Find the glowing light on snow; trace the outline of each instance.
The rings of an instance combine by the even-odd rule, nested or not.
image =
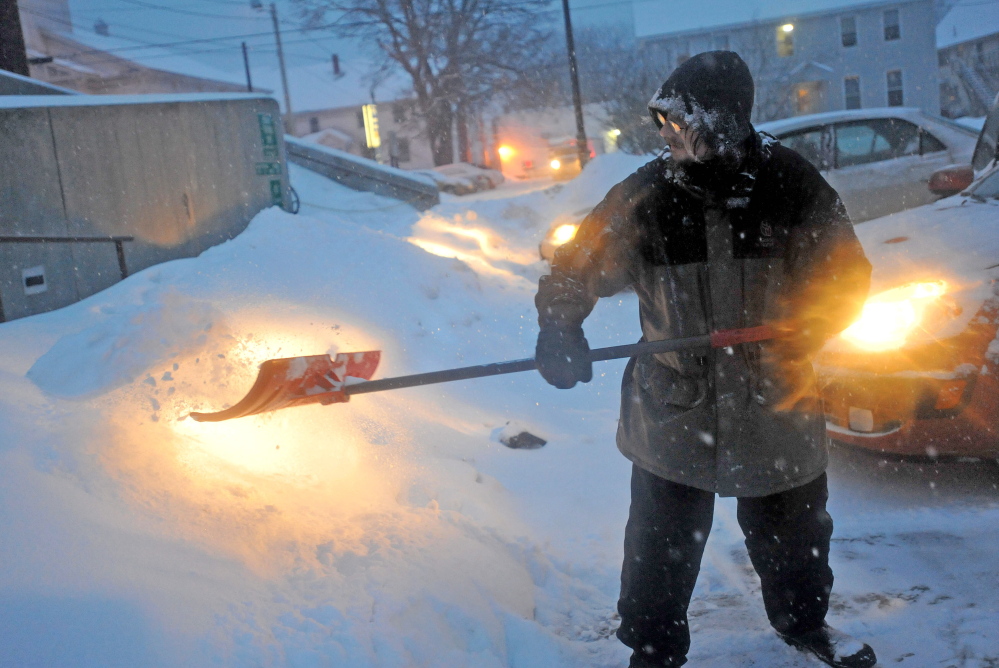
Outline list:
[[[555,170],[557,170],[561,168],[561,164],[560,160],[556,159],[552,159],[550,163],[551,168]]]
[[[536,261],[537,257],[533,249],[515,249],[508,242],[486,227],[469,226],[468,223],[476,218],[470,211],[467,215],[447,218],[431,214],[423,217],[413,228],[413,236],[408,241],[433,254],[443,257],[454,258],[484,268],[492,273],[507,274],[511,273],[499,267],[493,262],[506,262],[520,264],[529,264]]]
[[[948,284],[944,281],[936,281],[911,284],[880,293],[869,298],[865,304],[860,318],[842,333],[841,337],[859,348],[870,351],[884,351],[902,347],[919,328],[929,307],[946,293]]]
[[[572,224],[564,224],[556,228],[553,234],[553,243],[557,245],[562,245],[573,239],[578,229],[578,225]]]
[[[497,148],[498,153],[502,161],[507,161],[515,155],[515,150],[511,147],[507,145],[502,145]]]

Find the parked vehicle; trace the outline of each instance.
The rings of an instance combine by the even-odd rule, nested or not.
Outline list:
[[[977,143],[971,167],[934,180],[959,187],[962,173],[973,179],[961,193],[931,204],[867,222],[855,229],[874,268],[872,290],[859,320],[831,342],[818,354],[816,368],[823,390],[830,436],[835,440],[866,448],[903,454],[999,456],[999,168],[996,147],[999,130],[999,102],[992,108]]]
[[[950,165],[966,165],[970,163],[978,133],[961,124],[911,108],[889,108],[839,111],[803,116],[761,124],[757,128],[776,136],[784,146],[794,149],[815,165],[840,194],[853,221],[857,223],[932,202],[937,196],[926,187],[933,172]]]
[[[457,195],[464,195],[495,188],[505,181],[502,173],[496,170],[481,167],[467,163],[456,163],[419,171],[435,180],[441,191]]]

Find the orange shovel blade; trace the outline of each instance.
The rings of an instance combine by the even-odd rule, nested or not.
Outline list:
[[[334,360],[328,355],[307,356],[268,360],[262,363],[257,377],[248,394],[236,404],[219,412],[209,413],[192,412],[189,417],[200,422],[217,422],[271,411],[283,408],[316,403],[325,404],[345,402],[350,398],[344,391],[348,377],[366,380],[370,380],[380,362],[380,351],[368,351],[356,353],[338,353]]]

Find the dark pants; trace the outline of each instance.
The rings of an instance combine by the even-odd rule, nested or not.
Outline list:
[[[618,606],[622,624],[617,634],[622,642],[636,651],[633,665],[678,666],[683,664],[691,642],[686,615],[712,521],[715,494],[668,481],[635,466],[631,482],[632,500],[625,537],[621,595]],[[738,521],[744,533],[750,559],[761,580],[763,598],[769,621],[778,632],[795,634],[820,627],[826,615],[834,575],[827,563],[833,521],[825,509],[828,494],[826,474],[801,487],[765,497],[738,499]]]

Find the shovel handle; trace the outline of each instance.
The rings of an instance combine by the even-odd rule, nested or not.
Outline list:
[[[776,338],[780,335],[772,326],[765,325],[751,328],[719,331],[699,336],[638,343],[608,347],[591,350],[589,357],[591,362],[635,357],[645,355],[700,348],[718,348]],[[349,384],[343,390],[348,395],[352,395],[499,375],[533,370],[537,368],[535,359],[526,359],[459,368]]]

